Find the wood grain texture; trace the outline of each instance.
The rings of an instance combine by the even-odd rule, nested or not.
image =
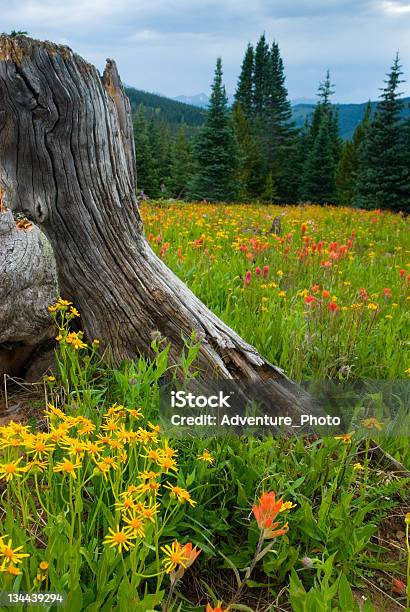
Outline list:
[[[203,375],[215,375],[227,378],[244,377],[254,381],[270,379],[272,392],[285,405],[293,408],[299,404],[293,392],[293,385],[280,369],[267,362],[257,351],[214,315],[154,253],[145,239],[137,204],[134,145],[129,102],[124,93],[115,63],[109,59],[102,78],[94,67],[66,47],[22,37],[0,36],[0,186],[7,191],[9,206],[23,212],[44,230],[52,246],[56,260],[61,295],[73,302],[82,314],[81,323],[89,339],[99,338],[103,348],[109,346],[116,361],[151,352],[152,335],[158,332],[171,343],[170,360],[176,362],[183,347],[183,339],[194,333],[202,342],[199,354],[199,366]]]
[[[5,373],[12,375],[20,374],[29,361],[42,345],[54,335],[54,329],[50,315],[46,307],[56,300],[57,292],[57,279],[55,263],[51,247],[42,232],[33,225],[21,230],[17,227],[11,211],[3,210],[0,214],[0,377]]]

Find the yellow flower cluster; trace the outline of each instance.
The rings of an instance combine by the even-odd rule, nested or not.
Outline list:
[[[169,446],[167,440],[160,440],[160,427],[148,421],[144,423],[141,411],[137,408],[131,408],[115,403],[106,410],[99,426],[84,416],[66,415],[60,407],[49,404],[45,412],[48,422],[48,432],[33,432],[29,426],[13,422],[0,428],[0,448],[4,460],[0,465],[0,478],[8,482],[18,478],[41,477],[43,472],[51,470],[56,477],[72,479],[81,485],[87,480],[101,477],[110,483],[115,500],[113,511],[119,512],[120,516],[115,528],[110,529],[104,541],[106,545],[125,551],[134,546],[137,538],[144,538],[148,523],[154,523],[160,508],[158,500],[162,493],[167,494],[168,506],[174,501],[180,504],[188,504],[193,507],[195,503],[187,490],[169,481],[170,477],[177,475],[177,451]],[[10,541],[7,546],[0,538],[0,552],[4,558],[0,571],[17,571],[16,565],[24,555],[18,552],[21,547],[13,551]],[[115,494],[117,487],[113,485],[114,481],[130,485],[124,492]],[[202,460],[210,461],[211,455],[204,453]]]

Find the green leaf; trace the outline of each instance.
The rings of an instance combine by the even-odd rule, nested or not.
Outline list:
[[[339,582],[339,590],[338,588],[339,602],[340,606],[343,612],[353,612],[353,596],[351,588],[346,576],[344,573],[342,573]]]

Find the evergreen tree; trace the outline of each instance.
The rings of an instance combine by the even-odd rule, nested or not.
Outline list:
[[[246,117],[241,105],[234,105],[232,115],[232,119],[236,137],[239,147],[239,161],[238,176],[241,189],[240,197],[243,199],[255,199],[261,195],[261,186],[263,186],[265,178],[264,171],[264,165],[262,155],[262,148],[260,143],[255,136],[252,122]]]
[[[339,203],[345,206],[350,206],[355,195],[355,187],[356,181],[355,176],[357,172],[357,152],[352,141],[348,140],[343,143],[339,162],[336,171],[336,180],[337,198]]]
[[[253,99],[253,86],[254,64],[254,51],[252,45],[249,43],[244,57],[235,95],[235,101],[234,106],[240,106],[247,119],[249,120],[252,113]]]
[[[383,89],[374,117],[360,151],[360,169],[357,186],[357,195],[354,201],[356,205],[367,209],[388,208],[397,211],[401,210],[410,211],[410,171],[408,165],[408,150],[406,146],[405,127],[401,115],[403,108],[402,94],[398,90],[401,80],[402,72],[398,54],[397,54]]]
[[[267,107],[270,67],[270,58],[269,47],[266,41],[265,34],[263,34],[260,38],[256,46],[255,51],[253,82],[253,111],[256,119],[261,119],[263,116]]]
[[[145,177],[146,183],[144,191],[152,198],[159,198],[161,195],[161,191],[160,187],[161,183],[160,168],[160,162],[159,153],[161,145],[160,138],[160,133],[158,128],[153,119],[151,119],[148,124],[147,132],[149,147],[149,161]]]
[[[310,142],[310,128],[309,119],[306,117],[303,127],[296,133],[296,141],[290,162],[289,161],[289,166],[292,170],[292,183],[294,190],[292,197],[289,201],[292,202],[298,202],[302,200],[303,192],[303,186],[304,172],[306,165]]]
[[[140,105],[134,117],[133,122],[135,148],[136,158],[137,180],[138,189],[147,192],[151,162],[151,151],[148,134],[148,127],[145,115],[145,110],[143,105]]]
[[[169,127],[164,123],[162,123],[159,128],[159,149],[156,153],[158,158],[159,170],[159,184],[161,197],[167,197],[170,195],[169,186],[172,164],[172,154],[173,144]]]
[[[275,41],[270,49],[264,33],[256,44],[255,52],[250,44],[245,54],[235,96],[234,115],[234,125],[241,152],[242,159],[240,173],[247,197],[266,199],[266,193],[275,193],[275,198],[285,201],[296,201],[296,183],[299,179],[295,174],[293,165],[298,154],[297,145],[297,133],[292,122],[292,113],[285,82],[284,68],[278,45]],[[250,103],[252,91],[252,105]]]
[[[356,196],[357,182],[360,167],[359,160],[359,152],[366,135],[369,128],[371,117],[371,104],[370,100],[366,107],[362,122],[356,127],[351,141],[347,141],[343,144],[339,161],[336,172],[336,184],[338,197],[338,201],[345,206],[350,206]]]
[[[304,199],[317,203],[334,203],[336,199],[335,170],[335,161],[334,157],[333,144],[331,137],[330,116],[324,113],[321,120],[318,134],[308,155],[306,162],[305,174],[303,187],[304,191]]]
[[[339,161],[341,144],[338,126],[338,116],[331,103],[330,99],[334,92],[330,79],[329,71],[327,71],[325,80],[320,83],[318,91],[319,100],[315,108],[306,141],[308,149],[304,169],[301,190],[301,199],[321,203],[335,203],[337,194],[336,187],[336,168]]]
[[[262,191],[261,199],[266,202],[271,203],[278,199],[277,189],[273,178],[272,171],[267,176],[265,182],[263,192]]]
[[[270,53],[268,68],[268,90],[265,114],[265,126],[264,130],[266,145],[267,171],[276,187],[278,198],[284,201],[296,201],[296,194],[295,175],[292,165],[295,159],[297,142],[296,131],[292,122],[292,112],[285,81],[284,67],[278,44],[273,42]]]
[[[185,198],[188,185],[192,177],[193,166],[192,157],[192,153],[190,145],[186,137],[186,131],[184,126],[182,126],[178,133],[173,146],[170,178],[168,186],[171,196],[180,199]]]
[[[226,92],[222,80],[222,61],[218,57],[206,125],[202,129],[195,144],[194,151],[196,162],[196,170],[188,189],[189,197],[195,200],[206,199],[212,201],[231,201],[236,199],[238,195],[238,148],[230,117],[228,113]]]
[[[404,189],[407,196],[410,201],[410,115],[404,120],[403,138],[404,144],[407,154],[405,157],[405,166],[407,170],[407,183]],[[407,205],[402,208],[404,211],[409,212],[409,201]],[[408,107],[410,111],[410,103]]]

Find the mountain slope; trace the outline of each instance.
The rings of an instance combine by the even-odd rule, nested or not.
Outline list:
[[[362,119],[364,114],[367,103],[360,104],[339,104],[335,105],[339,113],[340,136],[344,139],[350,139],[352,136],[355,129]],[[314,109],[314,105],[310,104],[298,104],[292,108],[293,119],[297,127],[302,127],[307,117],[311,115]],[[404,98],[405,108],[403,112],[403,116],[409,116],[410,114],[409,106],[410,102],[410,98]],[[372,112],[374,113],[378,102],[372,102]]]
[[[158,123],[165,123],[169,125],[171,131],[176,132],[182,124],[186,125],[189,134],[195,133],[204,122],[206,117],[206,111],[198,107],[182,103],[160,95],[147,92],[130,87],[125,87],[125,90],[130,100],[132,111],[135,112],[142,103],[147,116],[154,119]]]

